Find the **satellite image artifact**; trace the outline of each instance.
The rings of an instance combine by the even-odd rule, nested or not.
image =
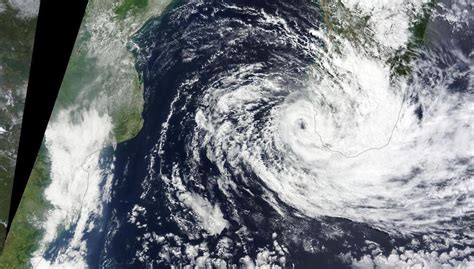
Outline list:
[[[3,248],[9,208],[11,191],[16,159],[16,153],[20,134],[23,106],[27,87],[30,63],[32,54],[37,14],[39,5],[39,0],[0,0],[0,253]]]
[[[474,268],[474,75],[473,70],[474,2],[466,0],[90,0],[41,149],[0,259],[1,268],[273,268]]]

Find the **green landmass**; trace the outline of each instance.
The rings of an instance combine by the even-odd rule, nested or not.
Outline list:
[[[70,59],[61,87],[57,97],[54,112],[56,113],[61,110],[75,105],[79,98],[79,97],[83,92],[77,89],[79,84],[81,87],[85,87],[97,78],[100,74],[96,67],[95,59],[88,57],[85,49],[79,46],[75,48],[74,54]]]
[[[320,0],[320,7],[322,12],[323,20],[327,28],[330,39],[337,42],[334,36],[342,36],[350,40],[356,46],[362,47],[366,42],[371,42],[371,34],[367,30],[368,26],[369,16],[362,16],[344,6],[341,0]],[[428,3],[424,4],[422,12],[414,19],[412,24],[409,29],[412,34],[406,47],[400,49],[393,54],[386,62],[390,65],[393,76],[404,76],[409,74],[412,69],[412,61],[416,58],[418,49],[424,44],[426,28],[430,18],[431,13],[436,4],[437,0],[430,0]]]
[[[0,268],[29,268],[29,260],[32,254],[37,247],[43,232],[35,223],[41,223],[46,216],[46,212],[48,208],[48,203],[43,196],[43,191],[48,185],[50,181],[49,176],[49,169],[50,165],[46,147],[42,146],[36,160],[36,162],[29,179],[28,186],[25,190],[11,229],[5,244],[5,248],[3,253],[0,257]]]
[[[430,0],[428,3],[424,4],[422,13],[418,15],[415,19],[413,23],[410,27],[410,31],[412,34],[411,38],[407,45],[407,47],[396,52],[395,55],[388,60],[388,61],[394,74],[401,76],[405,76],[411,73],[412,69],[412,64],[413,60],[417,57],[417,50],[425,44],[425,39],[426,29],[433,10],[438,0]]]
[[[43,221],[50,206],[43,196],[44,190],[50,182],[49,162],[46,147],[43,145],[37,159],[22,201],[19,208],[6,243],[5,251],[0,258],[0,268],[29,268],[31,255],[38,247],[38,243],[43,234],[42,229],[37,224]],[[97,59],[89,55],[86,47],[80,45],[90,41],[90,33],[83,31],[80,35],[69,64],[55,108],[55,112],[75,106],[89,106],[91,101],[95,99],[100,93],[107,90],[98,87],[95,83],[100,80],[105,70],[97,68]],[[136,135],[142,126],[141,112],[143,103],[142,90],[142,85],[137,73],[127,78],[133,82],[126,97],[110,110],[114,127],[113,132],[117,142],[121,142],[131,138]],[[343,34],[363,43],[361,38],[369,17],[351,17],[345,22],[334,20],[333,7],[330,3],[340,3],[340,1],[321,0],[324,18],[329,30],[339,34]],[[140,13],[143,18],[137,20],[143,23],[145,15],[149,7],[155,5],[157,1],[139,0],[124,0],[113,8],[118,20],[125,20]],[[426,26],[429,17],[420,17],[412,27],[415,44],[421,44],[423,39]],[[3,40],[13,40],[17,37],[24,37],[21,31],[10,31],[11,27],[1,27],[8,24],[2,23],[3,12],[0,16],[0,45]],[[21,56],[12,60],[12,67],[25,67],[20,63],[15,63],[15,59],[28,58],[27,49],[17,51]],[[402,52],[399,59],[394,59],[394,62],[409,62],[412,55]],[[25,74],[21,69],[10,74],[16,74],[20,77]],[[343,15],[347,10],[342,9],[338,14]],[[12,81],[18,76],[11,75]],[[8,33],[3,35],[6,28]],[[85,16],[92,16],[95,14],[89,14]],[[31,27],[26,25],[18,27]],[[398,70],[401,74],[404,70]],[[86,88],[92,89],[87,92]]]
[[[16,161],[16,150],[19,142],[21,118],[23,109],[25,88],[28,79],[36,22],[36,18],[17,18],[17,11],[13,9],[6,3],[0,0],[4,5],[6,9],[0,13],[0,122],[0,126],[8,131],[0,136],[0,221],[5,222],[8,218],[15,163]],[[2,252],[6,230],[4,226],[0,224],[0,252]],[[14,98],[9,101],[8,98]]]
[[[16,15],[18,13],[7,5],[7,9],[0,13],[0,66],[2,66],[1,75],[1,84],[2,88],[7,87],[13,87],[24,83],[28,78],[34,38],[36,22],[36,18],[28,19],[17,18]]]
[[[129,12],[131,13],[144,8],[148,6],[148,0],[124,0],[119,6],[115,8],[115,12],[118,16],[122,18],[126,17]]]
[[[339,0],[320,0],[320,7],[322,12],[323,20],[327,28],[329,36],[332,42],[337,42],[334,36],[342,36],[347,38],[357,45],[363,45],[369,35],[366,31],[368,27],[369,16],[360,16],[348,8]]]
[[[123,142],[131,138],[136,136],[141,129],[143,125],[143,120],[141,115],[143,107],[143,104],[137,99],[142,97],[142,84],[138,77],[134,78],[134,83],[135,87],[132,89],[135,93],[136,97],[131,99],[128,104],[121,106],[118,111],[114,114],[113,121],[114,128],[113,131],[116,141]]]
[[[61,86],[51,120],[63,109],[77,109],[78,113],[94,106],[102,113],[107,113],[112,118],[113,134],[117,143],[123,142],[135,136],[142,129],[143,120],[141,116],[143,108],[143,85],[133,65],[123,66],[121,57],[133,59],[132,55],[124,45],[117,57],[108,66],[103,66],[87,44],[92,42],[92,34],[86,26],[99,13],[111,10],[116,14],[115,21],[122,31],[129,37],[133,34],[131,24],[141,25],[150,17],[159,14],[170,1],[154,0],[123,0],[120,4],[113,1],[97,1],[91,0],[88,5],[86,13]],[[50,168],[47,149],[43,143],[27,186],[7,239],[4,252],[0,259],[0,268],[31,268],[30,260],[34,251],[38,249],[40,240],[44,232],[38,224],[44,222],[51,205],[45,199],[43,195],[46,188],[50,183]],[[119,33],[113,32],[109,39],[119,40],[124,37],[115,36]]]
[[[98,92],[78,89],[78,87],[84,88],[88,88],[99,90],[95,84],[100,79],[104,72],[97,67],[97,59],[89,56],[85,47],[79,44],[87,42],[91,42],[85,32],[80,38],[80,40],[74,50],[73,55],[69,61],[67,70],[57,98],[54,114],[64,109],[77,105],[88,105],[93,99],[97,97]],[[115,138],[118,143],[122,142],[133,137],[138,133],[142,126],[142,120],[141,115],[143,103],[142,90],[142,84],[139,79],[137,73],[134,77],[129,77],[132,81],[130,91],[121,102],[117,102],[111,114],[114,128],[113,133]]]

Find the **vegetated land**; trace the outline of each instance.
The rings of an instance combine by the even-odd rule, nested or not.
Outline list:
[[[320,7],[322,12],[323,20],[328,31],[330,37],[334,34],[345,37],[352,41],[356,45],[361,45],[370,40],[370,32],[367,33],[369,17],[356,14],[345,6],[340,0],[320,0]],[[437,0],[431,0],[424,4],[422,12],[415,18],[410,26],[411,37],[406,47],[400,49],[387,60],[392,70],[392,75],[397,76],[403,76],[408,75],[411,71],[412,67],[411,65],[417,54],[416,52],[425,42],[425,36],[426,28],[432,12],[436,5]]]
[[[114,30],[121,30],[128,39],[134,33],[129,25],[142,25],[149,17],[157,15],[169,4],[170,0],[124,0],[118,4],[114,1],[99,1],[91,0],[89,4],[59,93],[52,116],[65,109],[87,109],[100,99],[107,101],[100,105],[112,119],[115,142],[119,143],[134,137],[142,127],[141,113],[143,108],[143,98],[142,83],[133,65],[124,65],[123,60],[134,60],[125,43],[120,49],[120,53],[114,56],[109,66],[103,66],[91,50],[90,46],[95,25],[84,25],[94,21],[94,16],[102,16],[105,2],[105,9],[111,7],[114,15],[113,23],[123,28]],[[50,185],[50,163],[47,148],[43,143],[27,186],[21,203],[7,239],[4,252],[0,259],[0,268],[31,268],[30,260],[34,251],[38,249],[39,244],[44,232],[40,225],[47,217],[47,212],[51,206],[43,196],[45,188]],[[117,36],[115,31],[111,35],[106,37],[110,43],[122,42],[124,36]],[[118,90],[121,86],[122,92]]]
[[[42,233],[41,229],[33,224],[39,223],[45,218],[48,208],[48,204],[43,195],[43,191],[49,183],[49,161],[47,153],[44,146],[42,146],[33,169],[26,189],[19,207],[9,234],[5,244],[5,248],[3,253],[0,257],[0,268],[29,268],[29,259],[31,254],[36,248]]]
[[[4,3],[3,7],[5,8],[0,14],[0,126],[3,130],[0,133],[0,223],[0,251],[2,250],[5,236],[5,226],[2,224],[7,222],[9,211],[11,192],[16,161],[16,153],[20,136],[21,120],[28,78],[36,25],[36,18],[21,18],[17,17],[17,11],[11,8],[8,4]]]

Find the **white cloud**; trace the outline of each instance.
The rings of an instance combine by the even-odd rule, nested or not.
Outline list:
[[[198,194],[191,191],[186,190],[182,180],[177,174],[177,166],[175,166],[173,175],[171,181],[164,179],[169,184],[169,188],[175,190],[179,201],[183,203],[186,207],[191,209],[196,217],[196,220],[209,234],[214,235],[218,234],[225,228],[229,225],[218,205],[218,204],[213,205],[204,197]]]
[[[222,230],[228,226],[228,222],[224,218],[223,214],[220,209],[217,205],[212,205],[209,201],[198,195],[190,192],[185,192],[180,194],[179,195],[179,199],[189,208],[191,208],[196,215],[199,221],[209,234],[214,235],[219,234]]]
[[[40,0],[8,0],[10,6],[16,10],[18,11],[17,16],[21,18],[31,18],[36,17],[39,11]]]
[[[217,164],[223,177],[231,173],[240,174],[239,164],[247,166],[283,201],[310,217],[333,216],[363,222],[388,232],[407,234],[418,232],[445,231],[449,228],[454,234],[465,229],[464,223],[454,221],[474,209],[474,203],[468,199],[473,193],[474,179],[468,172],[474,161],[474,150],[471,142],[474,138],[472,127],[474,102],[472,95],[452,92],[449,85],[456,77],[467,76],[467,71],[457,71],[456,65],[469,64],[468,60],[453,53],[454,61],[445,61],[445,54],[441,55],[434,51],[427,52],[425,59],[418,62],[411,80],[403,77],[394,78],[387,60],[399,47],[383,44],[398,32],[386,32],[374,41],[384,45],[368,49],[359,47],[343,37],[337,37],[337,42],[328,43],[316,52],[317,61],[314,67],[314,75],[304,81],[305,87],[292,90],[283,103],[273,99],[286,90],[274,79],[258,73],[258,66],[243,66],[229,71],[219,82],[219,87],[206,89],[202,107],[195,116],[197,126],[195,140],[190,145],[194,147],[205,147],[209,159]],[[373,12],[381,24],[392,21],[403,28],[413,19],[412,8],[419,9],[421,1],[365,1],[358,4],[365,12]],[[262,121],[255,121],[262,100],[274,102],[269,115]],[[263,197],[278,210],[280,205],[270,192]],[[313,30],[313,36],[325,36],[326,32]],[[424,116],[419,120],[416,112],[421,107]],[[219,181],[231,186],[231,177]],[[393,37],[405,44],[409,38]],[[371,29],[376,33],[382,31],[374,24]],[[409,99],[415,95],[419,98],[417,103]],[[445,65],[444,69],[438,68],[439,60]],[[284,37],[293,40],[298,37]]]
[[[89,227],[90,217],[101,212],[101,200],[102,190],[98,187],[105,177],[99,165],[99,154],[101,150],[109,141],[112,128],[111,119],[106,115],[99,115],[95,109],[85,111],[63,110],[58,115],[50,124],[45,134],[45,142],[51,163],[50,177],[51,181],[44,194],[46,199],[52,206],[44,222],[45,234],[40,243],[44,247],[54,240],[58,234],[58,229],[63,226],[67,229],[72,229],[73,236],[66,249],[62,250],[57,259],[53,261],[46,261],[41,257],[43,248],[39,249],[32,260],[32,264],[37,263],[50,266],[54,268],[81,268],[85,264],[84,257],[87,249],[83,237],[84,233]],[[69,267],[72,263],[76,267]]]
[[[463,249],[454,249],[450,251],[443,252],[431,251],[433,252],[423,251],[413,251],[409,250],[403,251],[394,251],[388,256],[381,255],[374,256],[366,255],[358,259],[352,259],[352,267],[360,269],[367,268],[394,269],[392,268],[417,268],[421,269],[440,268],[448,269],[451,268],[466,269],[474,267],[474,260],[472,257],[473,251],[470,247]]]
[[[6,9],[6,5],[4,3],[0,3],[0,13],[4,12]],[[0,65],[0,69],[1,71],[1,67]]]

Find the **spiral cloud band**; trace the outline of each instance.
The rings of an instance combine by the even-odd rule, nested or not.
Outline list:
[[[111,159],[92,154],[85,165],[92,169],[86,196],[77,221],[71,220],[70,241],[64,239],[47,255],[39,254],[41,262],[61,265],[74,260],[116,269],[126,265],[189,266],[200,268],[305,268],[316,264],[324,268],[396,268],[423,267],[432,268],[473,266],[474,156],[473,140],[474,100],[472,50],[472,5],[462,0],[433,2],[420,0],[262,1],[197,1],[179,1],[159,18],[151,18],[134,36],[130,45],[144,84],[143,128],[135,138],[117,145]],[[54,124],[46,139],[57,175],[67,174],[63,146],[57,144],[59,135],[69,124]],[[83,118],[94,118],[97,126],[111,127],[109,118],[90,112]],[[52,241],[59,222],[51,219],[51,233],[42,241]],[[57,207],[56,217],[69,216],[71,209]],[[108,140],[107,131],[99,132],[101,140],[91,143],[91,147]],[[48,198],[56,205],[60,199],[48,190]]]

